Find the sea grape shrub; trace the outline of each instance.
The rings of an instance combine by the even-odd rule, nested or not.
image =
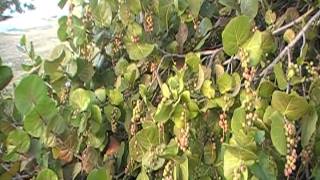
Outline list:
[[[59,6],[69,6],[69,13],[59,19],[57,35],[61,42],[46,59],[35,54],[32,44],[23,37],[20,42],[21,48],[25,50],[31,61],[21,67],[28,72],[15,86],[12,99],[1,96],[1,107],[8,107],[0,116],[1,159],[0,178],[69,179],[164,179],[168,180],[207,179],[319,179],[319,148],[318,117],[320,97],[318,28],[320,15],[317,2],[309,1],[297,2],[245,0],[234,1],[190,0],[93,0],[89,1],[61,0]],[[0,89],[6,85],[13,74],[0,66]]]

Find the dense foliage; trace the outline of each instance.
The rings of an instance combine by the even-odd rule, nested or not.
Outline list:
[[[57,34],[62,43],[56,47],[47,59],[37,55],[31,43],[23,36],[20,44],[32,61],[22,67],[28,72],[15,87],[13,97],[1,93],[0,116],[0,166],[1,179],[71,179],[103,180],[108,179],[175,179],[179,180],[196,179],[261,179],[265,180],[280,179],[320,179],[320,138],[318,118],[320,112],[319,19],[320,13],[318,1],[221,0],[69,0],[69,15],[59,19],[59,28]],[[12,77],[12,71],[6,66],[0,66],[0,86],[2,90]],[[60,0],[59,6],[64,7],[68,0]]]
[[[17,12],[22,13],[25,8],[28,9],[32,9],[35,7],[30,3],[22,3],[18,0],[1,0],[0,3],[0,19],[2,15],[3,15],[4,11],[8,10]]]

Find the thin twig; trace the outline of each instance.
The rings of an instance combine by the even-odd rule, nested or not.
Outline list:
[[[266,67],[260,74],[259,76],[261,77],[267,75],[268,71],[272,69],[275,64],[279,62],[282,58],[288,54],[287,51],[291,51],[289,50],[296,45],[296,44],[312,24],[320,15],[320,10],[318,10],[318,12],[310,18],[310,19],[302,29],[297,35],[292,42],[287,45],[279,54],[273,61],[273,62]]]
[[[303,21],[309,14],[313,12],[314,9],[312,8],[309,10],[304,14],[298,18],[291,22],[277,29],[272,32],[273,35],[276,35],[285,30]]]
[[[156,72],[156,77],[159,85],[161,88],[162,84],[163,84],[159,74],[159,72],[161,65],[166,58],[170,57],[185,58],[186,54],[176,54],[167,52],[159,48],[158,49],[164,54],[165,54],[161,59],[159,64],[158,65]],[[205,50],[197,52],[193,52],[195,53],[199,53],[199,54],[204,56],[208,55],[212,55],[210,56],[213,57],[219,52],[223,49],[220,46],[220,48],[209,50]]]

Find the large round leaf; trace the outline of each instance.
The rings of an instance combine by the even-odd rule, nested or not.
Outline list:
[[[70,102],[73,107],[81,111],[81,112],[87,110],[91,102],[91,96],[90,92],[81,88],[78,88],[71,93],[70,98]]]
[[[10,82],[13,77],[13,74],[11,68],[10,68],[6,66],[0,66],[0,90],[1,90],[6,87],[6,85]]]
[[[88,180],[110,180],[112,179],[109,174],[106,169],[96,169],[92,171],[91,171],[88,176],[87,179]]]
[[[24,153],[27,152],[30,146],[30,138],[26,132],[22,130],[15,130],[10,132],[7,138],[7,150],[10,152],[15,151],[20,153]]]
[[[107,26],[111,24],[112,18],[112,9],[109,3],[109,1],[103,0],[93,0],[89,2],[92,9],[93,16],[95,20],[99,26]]]
[[[38,175],[36,179],[37,180],[58,180],[58,176],[57,175],[53,170],[47,168],[42,170],[41,170]]]
[[[31,75],[22,79],[18,86],[16,87],[15,92],[15,104],[17,108],[20,112],[21,113],[25,115],[26,114],[35,106],[42,97],[46,95],[47,91],[47,88],[44,82],[41,78],[36,75]]]
[[[147,57],[152,52],[154,48],[154,44],[142,43],[135,43],[129,42],[131,43],[126,43],[126,49],[128,53],[131,60],[141,60]]]
[[[142,159],[143,154],[147,152],[149,148],[150,148],[159,144],[160,136],[158,128],[155,126],[151,126],[146,128],[145,128],[140,131],[131,139],[129,143],[130,151],[130,157],[135,160],[137,161],[141,161]]]
[[[27,114],[24,119],[24,128],[31,136],[36,137],[40,137],[44,131],[45,127],[45,125],[41,118],[40,114],[35,110],[33,110]]]
[[[291,94],[289,95],[284,92],[276,91],[275,91],[272,96],[272,99],[271,103],[272,107],[280,112],[290,120],[297,120],[301,118],[308,110],[309,109],[309,105],[305,98],[297,95],[295,94]]]
[[[226,53],[231,56],[235,54],[238,50],[241,45],[248,39],[251,33],[251,31],[250,18],[246,16],[239,16],[234,18],[227,24],[227,25],[222,33],[223,48]]]
[[[220,92],[223,94],[231,90],[232,90],[233,84],[233,80],[232,76],[227,73],[224,73],[224,74],[218,77],[217,78],[217,84]]]

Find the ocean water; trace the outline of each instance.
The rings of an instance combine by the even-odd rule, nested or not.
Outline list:
[[[37,28],[43,29],[55,27],[57,23],[57,19],[67,13],[66,9],[60,9],[57,4],[58,4],[59,0],[21,0],[21,2],[30,2],[34,5],[36,9],[32,10],[26,10],[23,14],[17,13],[5,12],[5,15],[9,15],[13,17],[0,22],[0,33],[17,34],[23,34],[27,30]]]

